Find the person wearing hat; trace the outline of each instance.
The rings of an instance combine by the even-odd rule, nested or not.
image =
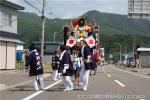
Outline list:
[[[29,68],[29,76],[33,77],[32,78],[33,84],[35,90],[40,90],[38,89],[44,90],[44,85],[43,78],[42,74],[44,73],[42,64],[41,59],[40,53],[39,50],[37,51],[34,45],[35,44],[31,44],[29,47],[30,52],[29,55],[29,59],[27,61],[25,66],[27,67],[25,68]]]
[[[82,65],[80,73],[80,79],[82,87],[82,90],[86,91],[88,86],[89,76],[91,68],[91,54],[92,54],[90,50],[90,47],[88,46],[86,41],[81,41],[81,46],[82,46],[81,50],[82,62],[81,66]]]

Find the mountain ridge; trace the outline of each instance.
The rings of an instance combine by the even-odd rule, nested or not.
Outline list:
[[[138,44],[150,44],[149,40],[150,38],[150,21],[148,20],[132,19],[128,19],[126,15],[114,14],[108,13],[104,13],[94,10],[93,11],[89,11],[81,16],[85,17],[89,22],[94,23],[94,18],[95,20],[97,25],[100,26],[100,39],[101,43],[104,47],[109,49],[111,52],[113,49],[114,48],[110,46],[114,43],[112,42],[118,42],[124,44],[128,42],[129,42],[130,46],[128,47],[130,51],[132,48],[133,36],[137,36],[137,40],[136,40]],[[34,40],[38,41],[40,40],[41,28],[41,17],[33,13],[22,12],[18,12],[18,33],[21,33],[20,38],[22,40],[28,43],[34,41]],[[63,41],[63,33],[62,29],[66,24],[72,22],[70,21],[74,19],[58,19],[60,18],[50,19],[46,18],[45,31],[45,41],[51,41],[55,40],[53,38],[54,32],[57,32],[56,37],[57,37],[56,41],[61,42],[59,41]]]

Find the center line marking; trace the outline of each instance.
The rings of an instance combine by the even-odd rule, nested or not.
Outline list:
[[[103,68],[102,66],[102,71],[105,73],[107,73]]]
[[[126,87],[124,84],[117,80],[113,80],[122,87]]]
[[[109,74],[107,74],[108,77],[113,77]]]
[[[38,91],[34,93],[25,98],[21,99],[24,100],[29,100],[44,92],[45,91]],[[46,90],[60,83],[61,82],[63,81],[61,80],[58,81],[44,88]]]

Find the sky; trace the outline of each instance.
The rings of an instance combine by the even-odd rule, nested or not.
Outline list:
[[[93,10],[97,10],[101,12],[113,13],[127,15],[128,5],[128,0],[46,0],[46,16],[50,18],[61,18],[66,19],[71,18],[75,18],[80,16],[88,11]],[[29,5],[23,0],[7,0],[20,5],[24,7],[25,7],[25,12],[33,12],[39,14],[37,15],[41,15],[41,13],[40,12],[33,8]],[[42,1],[44,0],[25,0],[29,2],[41,11],[42,7]]]

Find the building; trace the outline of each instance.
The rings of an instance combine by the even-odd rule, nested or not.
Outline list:
[[[20,10],[24,10],[24,7],[18,5],[5,0],[1,0],[0,3],[0,69],[15,69],[16,61],[16,42],[18,37],[17,26],[17,11]]]
[[[24,46],[26,43],[20,40],[17,40],[16,43],[16,49],[17,51],[21,51],[24,52]]]
[[[149,67],[150,69],[150,48],[141,47],[137,49],[138,57],[139,55],[140,66],[143,67]]]
[[[150,0],[128,0],[128,17],[131,18],[146,19],[150,19]]]
[[[63,44],[63,42],[44,42],[44,54],[50,54],[54,53],[54,51],[58,49],[61,44]],[[41,44],[41,42],[37,42],[35,41],[32,43],[36,45],[35,46],[40,48]]]

